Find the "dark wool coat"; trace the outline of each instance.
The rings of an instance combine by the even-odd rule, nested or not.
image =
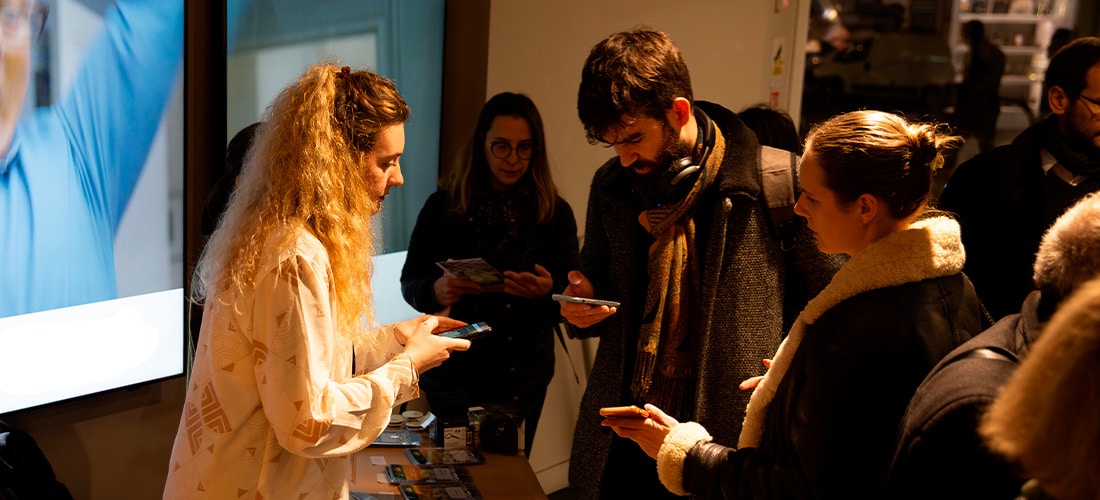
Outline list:
[[[785,331],[785,316],[792,319],[811,296],[823,288],[842,261],[819,252],[809,232],[800,226],[794,249],[784,256],[773,236],[761,190],[758,144],[752,132],[730,111],[714,104],[695,102],[717,124],[726,141],[726,151],[717,178],[697,204],[695,215],[702,286],[696,338],[699,345],[695,413],[676,417],[701,421],[725,442],[736,441],[750,394],[737,388],[741,380],[763,374],[762,359],[772,357]],[[631,190],[627,172],[616,156],[596,171],[590,190],[581,269],[593,283],[597,298],[621,301],[618,313],[587,329],[570,328],[574,335],[601,338],[578,416],[570,462],[570,484],[578,499],[597,498],[601,491],[622,491],[644,478],[657,485],[653,462],[622,477],[604,477],[613,434],[600,426],[599,407],[637,403],[629,389],[648,280],[648,249],[653,239],[636,220],[643,207]]]
[[[1041,168],[1041,143],[1038,123],[1025,130],[1010,144],[976,156],[960,165],[946,184],[938,204],[940,208],[958,215],[967,256],[964,271],[972,281],[982,302],[995,320],[1016,312],[1026,296],[1035,289],[1032,277],[1035,256],[1043,234],[1066,209],[1086,194],[1100,189],[1100,180],[1095,176],[1073,188],[1053,175],[1046,175]]]
[[[917,390],[903,418],[890,478],[890,497],[898,499],[955,498],[961,499],[988,498],[1010,499],[1019,493],[1024,481],[1015,475],[1013,468],[1007,461],[987,448],[977,432],[981,415],[997,396],[1001,388],[1039,335],[1042,327],[1038,314],[1039,292],[1028,296],[1020,313],[1007,316],[993,326],[948,354],[933,370]],[[989,347],[1003,349],[1017,360],[1004,356],[973,356],[976,350]]]

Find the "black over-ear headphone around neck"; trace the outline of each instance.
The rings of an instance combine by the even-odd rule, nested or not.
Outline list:
[[[686,179],[698,173],[706,162],[712,149],[714,141],[714,128],[705,112],[697,108],[693,108],[697,125],[699,129],[695,146],[689,155],[674,160],[664,174],[668,178],[671,185],[675,186]],[[693,153],[702,150],[698,164],[693,157]]]

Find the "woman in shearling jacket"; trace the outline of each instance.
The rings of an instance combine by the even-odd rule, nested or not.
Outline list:
[[[636,441],[656,462],[662,482],[671,492],[731,498],[873,498],[882,496],[898,423],[915,388],[941,357],[982,329],[978,301],[971,285],[961,271],[965,258],[956,221],[925,211],[934,171],[943,164],[942,150],[957,143],[958,137],[945,137],[934,124],[910,123],[900,116],[874,111],[859,111],[837,116],[815,127],[807,138],[800,176],[803,190],[795,211],[806,219],[822,252],[851,255],[828,286],[804,308],[762,379],[744,381],[742,388],[754,388],[737,448],[712,443],[708,431],[694,421],[681,424],[651,404],[649,419],[608,418],[603,424]]]

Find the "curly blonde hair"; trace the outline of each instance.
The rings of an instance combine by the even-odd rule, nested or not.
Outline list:
[[[226,213],[207,245],[197,265],[191,298],[199,304],[213,298],[228,306],[241,292],[255,287],[255,277],[268,236],[283,228],[304,228],[317,237],[326,250],[332,272],[330,287],[340,314],[338,327],[349,335],[361,331],[364,324],[373,324],[370,278],[372,272],[373,232],[371,217],[381,207],[370,189],[377,169],[364,168],[382,130],[406,122],[411,111],[390,80],[366,71],[355,71],[326,62],[310,67],[296,82],[286,87],[273,101],[245,159],[238,186],[231,197]],[[296,234],[289,230],[283,241],[276,243],[279,250],[290,247]]]

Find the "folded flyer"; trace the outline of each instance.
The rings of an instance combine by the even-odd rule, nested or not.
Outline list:
[[[483,286],[503,285],[504,281],[504,275],[482,258],[465,259],[442,261],[435,263],[449,275],[456,278],[473,281]]]

